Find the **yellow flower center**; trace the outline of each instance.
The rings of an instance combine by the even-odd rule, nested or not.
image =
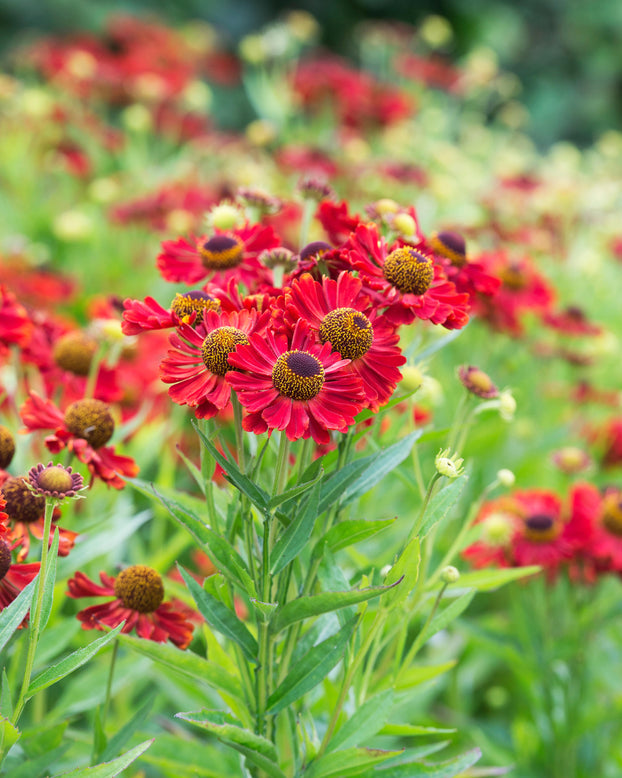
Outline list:
[[[153,569],[144,565],[135,565],[126,569],[119,574],[114,583],[114,594],[122,603],[124,607],[143,613],[152,613],[160,606],[164,598],[164,589],[161,576]]]
[[[204,267],[211,270],[222,270],[232,268],[238,266],[243,260],[244,245],[242,241],[236,237],[232,237],[225,235],[216,235],[205,242],[199,250]]]
[[[68,430],[77,437],[83,438],[94,448],[99,448],[109,441],[114,431],[114,422],[108,407],[104,402],[94,399],[84,399],[72,403],[67,409],[64,420]]]
[[[186,321],[195,311],[197,315],[194,322],[195,326],[202,322],[205,310],[213,310],[219,313],[221,305],[219,300],[201,291],[192,291],[182,294],[176,294],[175,298],[171,304],[171,311],[177,315],[181,321]]]
[[[313,355],[303,351],[294,350],[283,353],[277,360],[272,370],[272,381],[275,388],[283,395],[292,399],[302,401],[310,400],[318,394],[324,384],[324,369],[319,360]]]
[[[622,537],[622,493],[615,491],[606,495],[604,499],[603,506],[602,523],[607,530],[612,534],[618,537]]]
[[[404,294],[422,295],[429,289],[434,278],[434,271],[431,259],[413,248],[403,247],[390,253],[384,261],[383,274],[386,280]]]
[[[246,333],[236,328],[229,326],[223,326],[209,333],[205,339],[202,346],[202,358],[205,365],[211,372],[217,375],[223,376],[233,368],[228,362],[228,355],[236,350],[238,345],[245,345],[249,343]]]
[[[331,342],[333,352],[339,352],[344,359],[356,359],[362,357],[369,349],[373,342],[373,331],[371,323],[365,315],[353,308],[338,308],[328,313],[322,321],[319,331],[319,336],[322,343]]]
[[[518,264],[514,263],[504,268],[500,271],[499,276],[504,286],[507,288],[518,291],[526,287],[527,283],[527,279],[523,270]]]
[[[467,263],[466,248],[466,244],[463,236],[458,233],[451,231],[441,231],[430,236],[429,243],[433,251],[437,254],[450,260],[452,264],[457,267],[463,266]]]

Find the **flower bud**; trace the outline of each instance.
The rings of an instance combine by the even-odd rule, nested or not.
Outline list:
[[[441,570],[441,578],[444,583],[448,584],[452,584],[457,582],[460,577],[460,573],[456,567],[449,565]]]
[[[516,411],[517,405],[516,401],[509,390],[505,390],[499,394],[499,414],[504,421],[512,421],[513,418]]]
[[[514,486],[516,479],[515,474],[511,470],[507,469],[500,469],[497,474],[497,479],[500,485],[506,488],[510,488]]]
[[[242,220],[243,216],[238,206],[229,201],[223,201],[211,209],[206,218],[210,227],[222,230],[231,230],[237,226]]]
[[[440,450],[435,459],[435,466],[438,473],[443,476],[453,479],[459,477],[465,471],[462,467],[463,462],[463,458],[459,458],[456,453],[452,457],[448,456],[450,452],[450,449]]]
[[[400,213],[395,216],[392,223],[393,228],[406,237],[411,237],[415,235],[416,229],[416,222],[411,215],[404,213]]]

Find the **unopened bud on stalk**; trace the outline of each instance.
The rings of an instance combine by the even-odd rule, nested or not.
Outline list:
[[[449,565],[442,569],[441,578],[444,583],[448,584],[452,584],[457,582],[460,577],[460,573],[456,567]]]
[[[415,366],[407,365],[401,369],[402,375],[401,387],[407,392],[413,392],[418,390],[423,385],[424,377],[421,371]]]
[[[395,216],[392,223],[393,228],[402,235],[409,238],[415,235],[416,229],[416,222],[411,215],[404,213],[400,213]]]
[[[517,405],[516,401],[509,390],[505,390],[499,394],[499,414],[504,421],[512,421],[513,418],[516,411]]]
[[[506,488],[510,488],[514,486],[516,479],[515,474],[511,470],[507,469],[500,469],[497,474],[497,479],[500,485]]]
[[[464,472],[464,468],[462,468],[463,458],[459,458],[457,454],[449,457],[450,449],[440,450],[435,459],[435,466],[438,473],[443,476],[453,479],[459,477]]]
[[[212,208],[206,216],[206,220],[210,227],[222,230],[230,230],[236,227],[242,221],[243,215],[239,207],[231,201],[223,201]]]

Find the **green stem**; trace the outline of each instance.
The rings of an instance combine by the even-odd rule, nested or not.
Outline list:
[[[316,207],[316,202],[312,199],[304,199],[303,210],[301,219],[300,234],[300,249],[304,248],[309,242],[309,236],[311,223]]]
[[[421,638],[434,617],[437,611],[442,598],[447,588],[448,584],[444,583],[436,598],[433,606],[426,620],[417,637],[414,641],[403,662],[401,672],[406,671],[412,662],[418,651],[423,644]],[[397,684],[399,676],[395,679]]]
[[[26,702],[26,697],[31,678],[39,636],[42,606],[48,567],[49,540],[54,504],[54,500],[46,500],[42,541],[41,561],[34,609],[31,607],[31,622],[30,626],[28,650],[22,685],[18,701],[13,714],[12,723],[16,725],[20,717]]]
[[[417,536],[421,527],[427,509],[434,492],[436,484],[442,476],[436,471],[429,483],[421,509],[414,523],[408,538],[407,543],[415,537]]]
[[[234,415],[235,436],[238,460],[238,465],[242,473],[245,473],[245,461],[244,438],[242,423],[242,408],[238,398],[234,391],[231,396]]]
[[[107,680],[105,700],[101,720],[101,725],[102,731],[104,730],[110,704],[112,687],[114,672],[118,651],[119,643],[118,639],[115,639],[113,645],[111,660],[109,667],[108,679]]]

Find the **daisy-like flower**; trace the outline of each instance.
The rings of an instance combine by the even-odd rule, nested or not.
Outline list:
[[[354,421],[354,416],[365,406],[365,396],[359,376],[345,369],[349,362],[333,351],[330,342],[320,346],[309,331],[309,325],[302,319],[297,322],[290,338],[284,333],[275,334],[271,329],[260,335],[251,335],[248,345],[239,346],[235,353],[229,355],[229,363],[239,370],[228,373],[227,379],[248,412],[243,421],[244,428],[257,434],[274,429],[284,431],[289,440],[312,437],[316,443],[325,444],[330,440],[329,430],[345,431]]]
[[[208,310],[203,321],[196,329],[184,323],[169,338],[172,347],[160,366],[161,381],[170,384],[169,395],[175,403],[192,407],[197,418],[211,418],[230,404],[231,388],[224,378],[232,368],[227,357],[241,345],[248,343],[250,334],[264,330],[270,313],[259,314],[255,311],[241,310],[219,314]]]
[[[80,461],[86,464],[93,477],[99,478],[110,486],[121,489],[126,485],[119,475],[131,477],[137,476],[138,468],[134,460],[129,457],[116,454],[114,448],[105,445],[113,435],[115,425],[108,405],[99,400],[91,399],[78,400],[70,404],[64,414],[49,400],[45,400],[35,392],[31,392],[19,411],[28,431],[41,430],[54,430],[54,433],[45,439],[46,446],[53,453],[57,453],[66,447],[76,455]]]
[[[471,298],[481,295],[490,297],[495,295],[500,285],[500,279],[488,273],[481,263],[473,259],[467,254],[466,241],[460,233],[448,230],[434,232],[425,240],[423,245],[434,253],[442,265],[449,281],[453,282],[459,292],[467,293]]]
[[[31,321],[25,308],[20,304],[16,298],[4,285],[0,285],[0,346],[5,347],[14,344],[24,346],[30,338],[32,327]]]
[[[8,532],[11,543],[20,546],[16,557],[20,563],[27,557],[30,547],[30,535],[42,542],[44,526],[45,496],[35,493],[26,479],[21,477],[8,477],[1,486],[0,491],[1,498],[5,501],[5,509],[9,522]],[[67,556],[73,547],[78,533],[59,527],[59,547],[58,552],[60,556]],[[56,508],[52,517],[52,523],[48,540],[48,546],[52,543],[57,520],[60,516],[60,512]]]
[[[59,502],[67,498],[77,497],[79,492],[85,488],[83,478],[79,473],[73,473],[71,467],[66,467],[49,462],[47,466],[40,463],[29,470],[28,477],[31,490],[36,494]]]
[[[68,583],[68,596],[72,598],[93,597],[114,598],[106,602],[88,607],[76,614],[84,629],[103,630],[107,627],[114,628],[124,621],[123,634],[135,630],[139,637],[161,643],[169,640],[180,648],[185,648],[191,643],[194,625],[170,603],[164,602],[164,588],[161,576],[152,568],[142,565],[134,565],[122,571],[116,579],[100,571],[101,586],[79,571]]]
[[[12,603],[20,593],[35,577],[39,573],[40,563],[12,563],[11,545],[4,538],[0,538],[0,612]],[[18,627],[24,628],[28,622],[28,614]]]
[[[622,575],[622,489],[612,487],[606,488],[602,497],[595,487],[590,487],[592,491],[592,501],[594,506],[591,512],[591,536],[585,548],[585,557],[591,561],[597,572],[615,572]]]
[[[399,246],[391,250],[384,239],[380,237],[376,225],[360,225],[343,248],[348,252],[353,268],[359,271],[366,286],[375,296],[375,303],[387,306],[385,314],[388,320],[397,324],[410,323],[417,318],[441,325],[448,329],[461,329],[468,321],[469,297],[456,291],[455,285],[448,281],[441,267],[435,264],[431,255],[409,246]]]
[[[458,375],[461,382],[466,389],[471,393],[481,398],[490,399],[498,397],[499,393],[498,389],[487,374],[476,366],[461,366],[458,370]]]
[[[574,336],[596,336],[602,333],[602,328],[596,324],[590,321],[584,311],[579,306],[568,306],[559,312],[547,311],[543,316],[543,322],[549,327],[563,334]]]
[[[230,231],[215,230],[211,236],[205,235],[188,240],[181,238],[175,241],[165,241],[162,245],[162,251],[158,257],[157,264],[161,274],[168,281],[195,284],[208,277],[216,283],[223,284],[233,275],[251,290],[260,282],[270,281],[268,271],[257,259],[262,251],[280,246],[282,241],[272,227],[259,224],[251,225],[247,223]]]
[[[143,302],[129,298],[124,301],[124,308],[122,330],[125,335],[131,336],[146,331],[175,328],[183,323],[200,324],[206,310],[220,311],[221,304],[219,299],[200,289],[176,294],[168,309],[164,309],[153,297],[146,297]]]
[[[367,405],[375,412],[389,400],[401,378],[401,374],[398,368],[407,361],[398,348],[399,337],[394,326],[378,315],[370,305],[369,298],[361,293],[362,282],[349,273],[342,271],[336,281],[328,278],[323,278],[320,284],[307,273],[293,283],[285,294],[286,318],[292,326],[300,318],[305,319],[321,343],[330,343],[334,352],[338,352],[342,358],[351,360],[345,369],[360,376],[366,396]]]

